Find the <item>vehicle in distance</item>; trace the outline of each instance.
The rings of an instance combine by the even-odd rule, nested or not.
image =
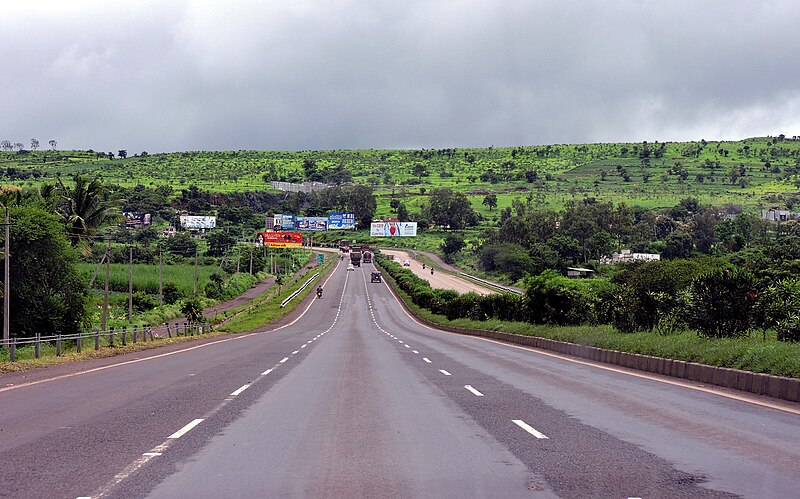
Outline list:
[[[382,282],[382,277],[381,272],[372,272],[371,275],[371,282],[375,282],[379,283]]]
[[[405,266],[410,267],[411,263],[410,264],[410,260],[406,259],[405,261],[404,259],[403,266]]]
[[[355,269],[353,263],[349,263],[347,267],[347,271],[354,271]]]
[[[350,261],[352,265],[356,267],[360,267],[362,258],[362,253],[360,248],[350,247]]]

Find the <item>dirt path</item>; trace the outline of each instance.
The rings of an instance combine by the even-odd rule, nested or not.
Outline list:
[[[460,293],[475,292],[482,295],[493,294],[495,291],[488,289],[468,280],[457,277],[446,272],[439,271],[431,274],[430,267],[422,268],[422,263],[416,260],[408,253],[404,251],[381,249],[382,254],[391,255],[402,264],[407,259],[410,264],[409,268],[419,277],[428,281],[433,289],[449,289],[454,290]],[[437,260],[437,267],[446,269],[453,272],[458,272],[458,270],[444,263],[440,266]]]

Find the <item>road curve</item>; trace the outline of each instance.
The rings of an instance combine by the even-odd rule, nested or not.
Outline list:
[[[0,494],[12,497],[210,497],[215,496],[442,497],[793,497],[800,486],[800,413],[797,403],[774,409],[641,376],[635,376],[535,350],[436,331],[412,321],[384,283],[369,283],[370,264],[349,272],[340,263],[326,284],[323,299],[308,298],[301,308],[307,312],[289,325],[193,346],[188,350],[0,392]]]
[[[407,252],[398,250],[390,250],[382,249],[381,253],[394,257],[394,260],[402,264],[408,259],[410,265],[407,267],[417,276],[429,282],[432,288],[437,289],[450,289],[462,293],[474,292],[483,295],[492,294],[496,292],[473,282],[453,275],[445,272],[440,272],[431,274],[430,267],[423,269],[422,263],[416,260]]]

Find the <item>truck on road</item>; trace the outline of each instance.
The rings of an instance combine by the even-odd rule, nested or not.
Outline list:
[[[356,267],[360,267],[362,259],[362,253],[360,248],[351,247],[350,252],[350,260],[352,265]]]
[[[372,263],[372,254],[368,245],[365,244],[361,246],[362,260],[365,263]]]

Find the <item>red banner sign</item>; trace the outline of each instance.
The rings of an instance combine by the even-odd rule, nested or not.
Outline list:
[[[256,237],[257,246],[265,246],[273,248],[300,248],[302,245],[302,234],[299,232],[259,232]]]

